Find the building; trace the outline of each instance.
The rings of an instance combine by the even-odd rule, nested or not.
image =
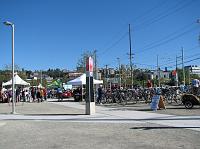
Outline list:
[[[190,66],[185,66],[185,70],[190,72],[190,74],[195,74],[200,75],[200,67],[196,65],[188,65]]]
[[[35,72],[30,75],[29,80],[37,80],[42,78],[43,79],[47,81],[47,82],[51,82],[53,79],[53,77],[48,76],[50,75],[43,74],[40,72],[41,73],[37,72]]]
[[[81,76],[83,73],[79,72],[71,71],[73,72],[68,72],[68,76],[69,80],[72,80],[76,78]]]
[[[171,71],[165,70],[164,71],[162,70],[157,71],[159,70],[152,70],[152,71],[148,73],[148,78],[151,79],[157,79],[159,76],[161,80],[161,78],[167,79],[170,79],[171,77]]]

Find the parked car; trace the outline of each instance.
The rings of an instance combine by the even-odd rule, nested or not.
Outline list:
[[[73,97],[72,96],[72,92],[70,90],[66,90],[68,91],[64,91],[62,94],[62,97],[65,98]]]
[[[182,98],[182,102],[185,106],[185,108],[189,109],[193,108],[194,105],[200,105],[200,97],[196,96],[192,94],[183,94]]]

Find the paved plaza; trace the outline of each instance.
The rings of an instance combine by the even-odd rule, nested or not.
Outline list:
[[[165,111],[161,110],[155,112],[150,110],[150,106],[141,104],[121,106],[117,105],[96,105],[96,115],[85,115],[85,102],[73,102],[70,99],[63,102],[57,102],[57,100],[52,99],[47,102],[37,103],[16,103],[16,110],[17,114],[15,115],[10,114],[11,110],[11,105],[7,104],[0,104],[0,136],[1,138],[0,147],[6,149],[14,148],[18,149],[37,148],[48,149],[61,148],[84,148],[82,149],[94,148],[98,149],[103,148],[119,149],[124,148],[147,148],[145,149],[166,148],[172,149],[179,148],[189,148],[196,149],[200,148],[200,144],[199,140],[200,136],[200,108],[198,107],[192,110],[187,110],[181,107],[177,107],[180,112],[176,112],[175,108],[170,106]]]

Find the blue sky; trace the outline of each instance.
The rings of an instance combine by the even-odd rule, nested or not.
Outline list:
[[[110,67],[118,67],[117,57],[119,57],[122,64],[129,65],[129,60],[128,55],[129,51],[128,28],[128,24],[131,24],[132,48],[132,52],[134,53],[133,62],[138,68],[144,68],[155,69],[157,56],[158,54],[160,68],[168,67],[170,70],[174,68],[176,55],[181,57],[181,47],[184,48],[185,59],[186,65],[195,64],[200,66],[200,45],[198,40],[200,31],[200,24],[196,23],[197,19],[200,18],[200,0],[0,0],[0,22],[9,20],[15,24],[15,63],[21,67],[30,70],[46,70],[49,68],[55,68],[75,70],[78,60],[85,51],[90,51],[97,50],[98,64],[99,67],[105,67],[106,64]],[[6,64],[11,64],[11,29],[1,23],[0,28],[0,69],[3,69]]]

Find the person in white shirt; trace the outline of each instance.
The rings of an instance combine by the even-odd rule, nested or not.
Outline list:
[[[197,79],[193,79],[192,82],[192,86],[193,94],[196,95],[198,94],[198,90],[200,85],[200,81]]]

